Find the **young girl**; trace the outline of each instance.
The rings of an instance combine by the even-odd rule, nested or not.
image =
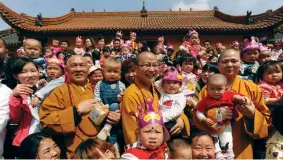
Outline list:
[[[10,96],[9,104],[10,112],[10,122],[14,124],[19,124],[15,137],[13,141],[13,145],[19,147],[22,141],[29,135],[40,131],[39,107],[32,107],[31,102],[34,96],[33,94],[36,89],[36,85],[39,79],[39,71],[37,65],[31,60],[27,58],[17,58],[13,59],[10,59],[7,65],[11,67],[8,67],[11,69],[9,74],[14,75],[9,77],[9,83],[16,82],[12,88],[14,88]]]
[[[268,61],[259,67],[257,74],[257,78],[259,82],[258,85],[262,90],[264,95],[264,99],[266,103],[270,108],[276,105],[280,102],[280,100],[283,96],[283,66],[281,62],[273,61]]]
[[[164,125],[162,115],[163,114],[159,111],[155,112],[152,106],[152,99],[145,99],[148,110],[147,112],[144,112],[141,105],[140,105],[138,109],[139,111],[138,115],[134,113],[132,113],[137,119],[139,128],[138,128],[136,134],[137,132],[138,141],[134,147],[127,150],[122,154],[121,158],[126,159],[167,159],[168,157],[168,152],[167,145],[165,142],[170,139],[170,136],[167,130]]]
[[[264,62],[271,60],[272,60],[272,54],[270,49],[268,49],[268,47],[261,45],[260,46],[260,52],[258,58],[258,62],[261,66]]]
[[[231,48],[236,50],[239,51],[240,49],[240,45],[238,41],[233,41],[230,46],[231,46]]]
[[[78,55],[82,55],[86,52],[85,51],[83,48],[83,40],[81,36],[77,36],[79,37],[76,37],[76,47],[74,48],[74,52]]]
[[[155,51],[156,56],[159,62],[162,62],[165,54],[165,49],[163,45],[157,45]]]
[[[130,32],[130,39],[125,42],[131,45],[130,46],[133,52],[134,50],[134,52],[138,49],[138,45],[136,41],[137,35],[135,32]]]
[[[283,55],[283,49],[282,51],[283,45],[283,41],[281,40],[276,40],[275,43],[275,47],[272,51],[272,56],[273,60],[277,60],[278,62],[280,54],[282,57]]]
[[[52,46],[50,47],[52,50],[53,55],[55,56],[58,52],[62,50],[60,46],[59,47],[59,43],[60,43],[58,39],[53,39],[52,42]]]
[[[180,116],[184,109],[186,105],[186,98],[184,93],[180,91],[180,90],[182,83],[182,76],[180,72],[176,69],[174,67],[170,67],[165,70],[163,74],[162,81],[157,81],[156,84],[158,90],[161,94],[161,96],[159,102],[159,107],[161,111],[163,116],[163,120],[166,125],[167,129],[170,131],[173,126],[175,123],[175,119],[176,119]]]
[[[251,41],[246,41],[242,50],[241,53],[242,64],[241,65],[239,74],[241,78],[254,81],[255,80],[256,72],[259,66],[259,63],[257,62],[259,53],[259,45],[255,38],[256,37],[251,37]]]
[[[50,47],[45,47],[45,54],[44,55],[45,59],[53,57],[53,49]],[[56,54],[55,53],[55,55],[56,55]]]
[[[196,59],[192,56],[188,54],[181,57],[180,62],[182,72],[182,76],[183,78],[181,90],[184,92],[187,98],[187,99],[191,99],[195,91],[195,87],[197,79],[196,75],[194,73],[197,68],[196,61]]]
[[[115,58],[119,59],[120,61],[124,61],[134,56],[135,55],[131,54],[131,49],[129,44],[127,43],[123,43],[121,46],[120,52],[118,56],[117,54]]]
[[[158,45],[160,45],[164,46],[164,50],[165,49],[167,48],[166,44],[165,46],[164,43],[165,40],[163,36],[162,36],[158,38]]]
[[[198,32],[197,32],[194,30],[189,30],[188,37],[189,38],[188,41],[183,42],[181,46],[180,45],[180,50],[184,51],[189,54],[195,58],[198,56],[199,56],[199,52],[202,50],[206,50],[204,49],[206,48],[202,47],[201,48],[199,36]]]

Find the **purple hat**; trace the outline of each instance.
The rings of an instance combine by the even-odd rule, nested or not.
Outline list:
[[[154,110],[152,104],[153,104],[153,100],[152,98],[149,98],[145,99],[146,106],[148,109],[145,113],[142,109],[142,105],[139,105],[138,112],[139,110],[138,119],[138,124],[140,128],[141,129],[146,126],[153,124],[159,124],[163,126],[164,134],[164,141],[168,141],[170,138],[170,137],[169,133],[164,124],[162,114],[160,111],[156,111]]]
[[[251,41],[246,41],[244,44],[244,46],[241,53],[243,53],[249,50],[259,50],[259,43],[257,42],[255,37],[253,35],[251,38]]]
[[[194,30],[189,30],[188,35],[187,33],[188,37],[189,37],[194,34],[198,34],[198,32]]]
[[[168,67],[164,72],[162,80],[163,82],[166,81],[174,81],[182,83],[182,77],[181,73],[179,73],[177,69],[173,67]]]

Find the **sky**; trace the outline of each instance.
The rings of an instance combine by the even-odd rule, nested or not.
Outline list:
[[[18,13],[25,13],[31,16],[35,16],[40,13],[41,13],[43,17],[54,17],[63,15],[69,12],[71,8],[75,8],[75,11],[92,11],[92,9],[97,12],[106,10],[107,11],[140,11],[142,7],[143,0],[0,0],[0,1],[13,10]],[[219,9],[219,10],[225,13],[233,15],[246,15],[247,10],[252,11],[252,15],[262,13],[270,9],[274,10],[277,9],[283,5],[283,0],[145,0],[146,8],[149,11],[158,11],[179,10],[180,7],[182,11],[183,10],[188,10],[191,8],[194,10],[212,10],[216,5]],[[1,18],[0,20],[0,30],[11,28]]]

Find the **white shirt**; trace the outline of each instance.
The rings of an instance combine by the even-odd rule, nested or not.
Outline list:
[[[29,135],[35,133],[40,132],[40,126],[39,111],[39,106],[37,105],[36,107],[32,107],[31,102],[31,97],[29,96],[27,96],[29,107],[30,110],[32,115],[32,119],[30,125],[29,131]]]
[[[12,90],[5,85],[0,82],[0,158],[3,159],[4,141],[5,141],[6,133],[6,127],[8,123],[9,119],[9,106],[8,104],[10,95],[12,91]]]

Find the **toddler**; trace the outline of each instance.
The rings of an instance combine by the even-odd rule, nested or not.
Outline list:
[[[131,148],[127,150],[122,154],[121,158],[126,159],[167,159],[168,157],[168,152],[167,145],[165,142],[169,140],[170,136],[167,130],[164,125],[162,117],[162,113],[159,111],[154,111],[153,107],[152,106],[152,99],[146,99],[146,103],[148,110],[147,112],[143,112],[142,105],[139,106],[138,111],[139,111],[138,115],[135,113],[132,114],[137,117],[138,125],[137,133],[138,141],[135,147]]]
[[[197,58],[198,55],[199,57],[199,53],[201,50],[205,50],[205,48],[203,47],[201,47],[200,42],[199,36],[198,32],[197,32],[194,30],[189,30],[188,36],[189,40],[182,43],[182,45],[180,47],[181,50],[184,51],[189,54],[195,58]]]
[[[163,121],[168,129],[170,132],[171,128],[175,125],[175,120],[182,114],[184,109],[186,105],[186,98],[184,93],[180,91],[180,90],[182,83],[182,76],[180,72],[176,69],[174,67],[170,67],[165,70],[163,74],[162,81],[157,81],[156,84],[158,90],[161,94],[161,96],[159,102],[159,106],[160,110],[162,113],[163,117]]]
[[[64,61],[66,52],[62,51],[59,51],[56,55],[57,58]]]
[[[45,68],[45,62],[44,58],[41,58],[40,56],[42,52],[41,51],[42,47],[40,42],[38,40],[34,39],[26,39],[24,42],[24,49],[27,55],[27,57],[34,61],[40,68],[42,70],[46,69]]]
[[[44,54],[45,59],[50,58],[54,57],[53,56],[53,49],[50,47],[45,47],[45,56]],[[55,55],[56,55],[56,54],[55,53]]]
[[[129,44],[127,43],[123,43],[121,46],[120,51],[118,56],[117,54],[115,58],[121,60],[119,61],[124,61],[130,58],[132,58],[135,56],[131,53],[131,49]]]
[[[229,159],[234,159],[233,147],[232,132],[230,121],[222,121],[222,116],[219,110],[219,107],[224,106],[228,106],[229,109],[233,110],[233,118],[238,117],[238,112],[234,106],[236,103],[241,104],[246,104],[247,101],[246,98],[239,95],[237,93],[226,91],[227,81],[226,77],[221,74],[214,74],[208,77],[207,83],[207,87],[208,95],[197,104],[196,111],[197,109],[196,115],[198,119],[208,127],[213,126],[214,123],[212,119],[209,118],[204,115],[208,110],[213,108],[217,108],[217,123],[216,128],[221,128],[222,125],[225,125],[225,128],[216,135],[215,135],[219,140],[219,142],[215,144],[215,148],[216,158],[221,159],[225,157]],[[227,152],[223,154],[220,149],[219,145],[225,147]]]
[[[62,50],[61,46],[59,46],[59,42],[60,44],[59,40],[55,39],[53,39],[52,42],[52,46],[50,47],[52,50],[53,55],[56,56],[57,53]]]
[[[256,37],[251,37],[251,41],[246,41],[242,50],[241,53],[242,64],[241,65],[239,74],[242,79],[250,80],[254,81],[256,77],[256,73],[259,66],[259,63],[257,62],[259,53],[259,45],[255,38]]]
[[[130,32],[130,39],[126,41],[126,43],[130,44],[130,48],[132,49],[132,51],[136,52],[134,51],[138,50],[138,45],[136,41],[137,35],[135,32]]]
[[[101,67],[97,66],[91,66],[89,69],[89,73],[88,77],[90,82],[93,89],[95,89],[95,87],[98,81],[104,80],[103,79],[103,75]]]
[[[156,47],[155,52],[156,56],[158,60],[158,62],[162,62],[165,55],[165,49],[163,45],[158,44]]]
[[[272,60],[272,54],[270,49],[268,49],[268,47],[261,45],[260,46],[260,52],[258,58],[258,62],[261,66],[264,62],[271,60]]]
[[[278,62],[279,56],[283,56],[283,50],[282,49],[283,45],[283,41],[281,40],[276,40],[275,42],[275,46],[273,50],[272,51],[272,58],[273,60],[277,60]]]
[[[106,59],[104,64],[103,73],[104,78],[103,80],[98,82],[96,85],[94,93],[95,97],[94,96],[95,100],[100,101],[104,104],[108,104],[109,105],[109,109],[110,111],[114,111],[119,110],[120,106],[117,97],[125,88],[125,85],[120,81],[121,69],[121,62],[113,58],[108,58],[110,59]],[[109,134],[110,136],[108,140],[108,141],[114,145],[117,150],[117,130],[113,130],[111,124],[106,123],[100,132],[96,137],[102,140],[106,140],[108,136]],[[112,132],[110,134],[110,132],[112,128]]]
[[[226,49],[225,45],[224,47],[223,44],[219,42],[219,43],[216,44],[216,49],[218,57],[220,54],[221,53],[225,51]]]
[[[76,47],[74,48],[74,52],[78,55],[84,55],[85,54],[85,50],[83,48],[83,40],[81,36],[77,36],[79,37],[76,37]]]
[[[279,103],[283,96],[283,66],[281,62],[275,61],[267,61],[259,67],[257,74],[257,78],[259,82],[258,85],[261,88],[264,95],[264,99],[266,104],[269,108],[273,110],[273,107]]]
[[[157,43],[158,41],[158,45],[164,46],[165,52],[166,54],[166,49],[167,47],[164,43],[165,40],[163,36],[161,36],[160,38],[159,36]]]
[[[230,46],[231,46],[231,48],[236,50],[239,51],[240,49],[240,45],[238,41],[233,41]]]
[[[175,138],[177,139],[169,140],[167,143],[170,153],[170,158],[173,159],[192,159],[192,153],[191,144],[189,140],[187,139],[179,138]]]

